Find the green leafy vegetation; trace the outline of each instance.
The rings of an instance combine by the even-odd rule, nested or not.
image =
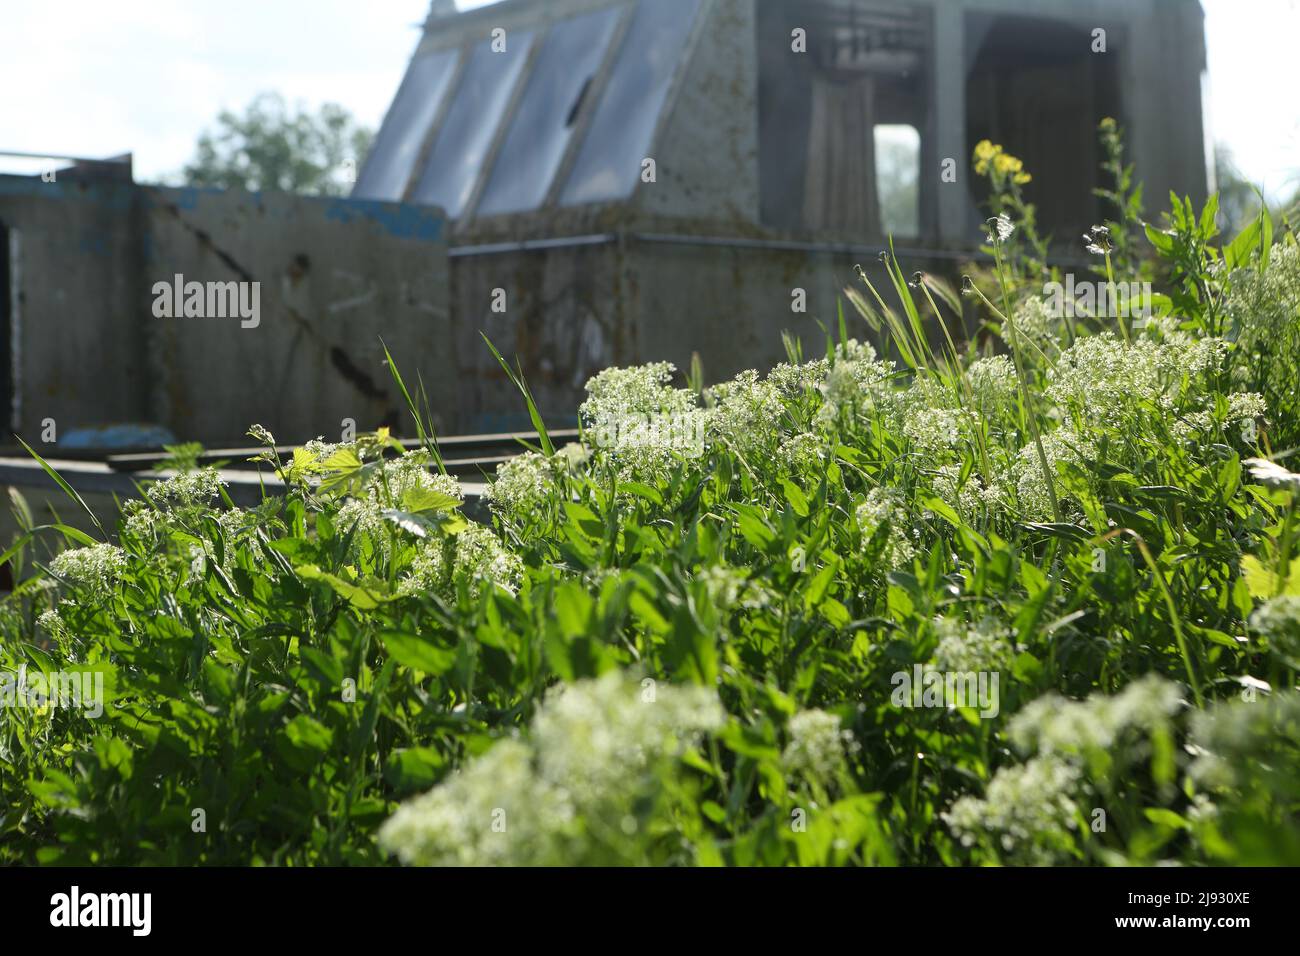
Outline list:
[[[351,190],[361,161],[373,143],[374,132],[358,124],[346,110],[334,103],[324,103],[315,115],[298,106],[292,110],[279,94],[263,93],[254,98],[242,115],[224,109],[218,116],[215,130],[206,131],[199,137],[194,158],[181,173],[186,186],[259,191],[280,191],[336,196],[345,195]]]
[[[430,430],[420,450],[404,453],[384,431],[341,446],[314,441],[282,461],[262,428],[260,466],[286,480],[287,493],[246,511],[230,506],[215,471],[189,467],[126,505],[113,542],[30,522],[8,553],[19,583],[0,608],[0,821],[0,861],[33,863],[890,865],[894,864],[1300,864],[1300,566],[1296,475],[1286,457],[1300,442],[1300,248],[1265,212],[1232,239],[1217,234],[1215,199],[1200,211],[1176,195],[1164,222],[1147,224],[1113,123],[1108,144],[1110,222],[1089,234],[1097,282],[1153,281],[1151,315],[1054,314],[1042,286],[1062,278],[1018,188],[1029,174],[991,144],[975,156],[994,189],[988,266],[971,270],[963,295],[885,255],[882,280],[845,290],[853,311],[812,358],[791,338],[787,363],[708,388],[683,386],[668,364],[602,371],[587,385],[583,442],[556,448],[549,438],[501,467],[487,494],[490,524],[466,519],[460,485],[442,470]],[[69,674],[102,678],[103,713],[32,693]],[[526,383],[498,356],[540,426]]]

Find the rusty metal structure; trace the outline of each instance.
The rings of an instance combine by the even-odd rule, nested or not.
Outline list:
[[[480,429],[519,427],[517,396],[480,340],[483,330],[504,353],[518,355],[544,413],[569,421],[588,377],[607,365],[667,359],[682,367],[698,352],[711,380],[782,359],[781,330],[817,341],[857,263],[869,260],[892,235],[901,258],[927,267],[972,256],[981,236],[980,183],[969,172],[972,147],[987,137],[1024,159],[1036,178],[1027,190],[1044,230],[1070,242],[1104,214],[1091,189],[1100,184],[1096,123],[1110,115],[1126,126],[1131,156],[1150,196],[1207,194],[1207,162],[1200,100],[1205,59],[1203,13],[1197,0],[509,0],[463,13],[438,0],[354,191],[355,198],[442,207],[449,218],[452,320],[441,365],[459,382],[462,420]]]
[[[423,382],[440,434],[503,433],[531,427],[519,396],[480,336],[520,363],[548,422],[571,427],[589,377],[609,365],[668,360],[685,369],[697,353],[709,382],[782,360],[786,329],[816,352],[859,262],[870,268],[889,235],[907,269],[956,267],[982,240],[981,181],[968,171],[973,144],[988,137],[1026,160],[1041,228],[1064,239],[1064,254],[1079,253],[1076,236],[1102,218],[1095,124],[1106,115],[1120,119],[1147,196],[1205,196],[1207,179],[1201,105],[1203,17],[1197,0],[508,0],[465,13],[437,0],[351,198],[341,199],[148,186],[134,183],[127,158],[76,164],[45,177],[0,176],[0,416],[27,441],[43,441],[53,421],[66,448],[75,432],[105,446],[121,424],[138,437],[160,427],[179,439],[230,447],[257,421],[289,442],[400,423],[404,409],[384,367],[383,339],[408,378]],[[154,315],[152,289],[186,282],[258,285],[262,316],[257,324]]]

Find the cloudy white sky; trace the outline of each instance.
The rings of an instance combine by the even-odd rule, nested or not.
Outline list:
[[[363,123],[377,128],[418,38],[429,0],[116,0],[0,0],[0,149],[97,157],[132,151],[138,179],[155,180],[174,175],[191,156],[198,135],[223,108],[240,110],[260,91],[273,90],[313,108],[326,101],[341,103]],[[1210,58],[1210,118],[1214,136],[1231,148],[1242,171],[1272,194],[1288,194],[1300,184],[1300,101],[1295,96],[1295,47],[1300,34],[1300,0],[1205,0]],[[0,171],[34,172],[41,166],[0,158]],[[462,8],[492,0],[462,0]]]

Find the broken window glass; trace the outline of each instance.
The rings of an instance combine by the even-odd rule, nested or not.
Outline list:
[[[536,209],[544,201],[573,133],[574,126],[595,74],[603,60],[622,10],[611,7],[557,23],[544,43],[477,214],[490,215]]]
[[[353,191],[353,196],[358,198],[394,201],[402,199],[424,141],[442,103],[453,75],[459,55],[459,50],[445,50],[417,57],[412,63],[392,105]]]
[[[565,187],[561,201],[567,205],[629,198],[640,178],[661,111],[699,9],[700,0],[640,0],[574,168]]]
[[[455,97],[439,132],[413,196],[414,202],[443,207],[449,217],[459,217],[473,191],[483,164],[521,74],[534,34],[527,32],[503,34],[499,39],[485,40],[474,47]]]

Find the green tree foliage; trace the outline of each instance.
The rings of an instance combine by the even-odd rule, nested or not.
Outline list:
[[[216,129],[204,132],[199,139],[195,157],[183,170],[185,183],[192,186],[280,191],[327,195],[344,195],[350,191],[355,172],[373,140],[373,132],[357,123],[344,107],[326,102],[315,115],[299,105],[292,110],[278,93],[261,93],[250,104],[242,116],[226,110],[218,116]]]

